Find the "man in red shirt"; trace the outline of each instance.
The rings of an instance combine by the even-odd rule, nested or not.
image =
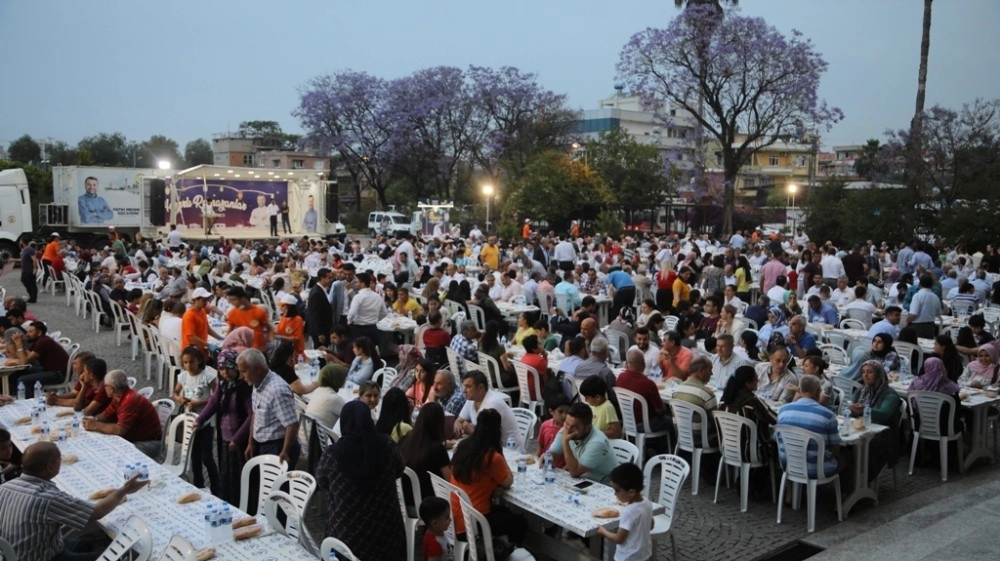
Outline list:
[[[36,397],[33,393],[34,384],[39,381],[44,385],[60,383],[66,379],[66,371],[69,361],[69,356],[65,349],[56,341],[47,335],[47,327],[45,323],[38,321],[34,321],[27,325],[24,336],[17,332],[12,338],[15,349],[15,356],[5,362],[9,365],[31,365],[26,373],[11,381],[12,385],[23,381],[26,389],[26,397],[30,399]]]
[[[643,397],[649,407],[650,428],[649,432],[657,432],[670,429],[671,421],[661,397],[656,383],[649,377],[644,374],[646,364],[643,352],[634,347],[626,354],[626,370],[619,375],[616,381],[616,386],[636,393]],[[643,417],[641,405],[637,402],[634,407],[635,418],[641,425]],[[647,432],[646,428],[639,426],[640,431]]]
[[[145,397],[130,389],[125,372],[116,369],[105,376],[104,387],[112,401],[108,407],[96,418],[84,418],[83,425],[86,430],[119,436],[133,443],[141,452],[154,459],[160,453],[162,434],[162,427],[156,407]]]
[[[537,335],[530,335],[525,337],[522,344],[527,353],[519,360],[524,364],[529,366],[536,370],[539,376],[539,381],[544,388],[548,373],[547,360],[544,349],[540,346]],[[534,377],[528,376],[528,387],[531,400],[542,400],[541,391],[535,388]]]

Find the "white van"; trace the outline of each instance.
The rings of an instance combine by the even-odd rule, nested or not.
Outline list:
[[[374,211],[369,214],[367,227],[369,234],[373,237],[382,234],[384,230],[388,235],[394,236],[404,233],[415,234],[414,226],[411,218],[406,216],[401,213],[393,211]]]

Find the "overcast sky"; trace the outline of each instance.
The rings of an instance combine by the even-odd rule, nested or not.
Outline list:
[[[120,132],[133,141],[162,133],[183,145],[189,140],[235,129],[241,120],[278,120],[286,131],[299,132],[299,124],[290,114],[298,102],[297,88],[316,75],[349,68],[392,79],[429,66],[512,65],[537,74],[542,86],[567,95],[572,108],[588,109],[613,92],[615,65],[622,46],[632,34],[646,27],[664,27],[677,13],[672,0],[510,0],[503,2],[444,0],[295,0],[263,2],[252,0],[172,0],[168,2],[135,2],[123,0],[0,0],[0,37],[4,37],[0,107],[0,142],[5,146],[24,133],[74,143],[97,132]],[[888,129],[906,127],[914,109],[923,1],[917,0],[741,0],[742,13],[762,17],[783,32],[800,29],[831,64],[821,83],[821,96],[844,111],[846,118],[824,137],[824,146],[859,143]],[[1000,0],[959,0],[934,3],[927,103],[956,107],[977,97],[1000,98]]]

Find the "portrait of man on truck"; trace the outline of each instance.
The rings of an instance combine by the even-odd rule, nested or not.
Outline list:
[[[113,219],[115,214],[103,198],[97,195],[98,181],[96,177],[89,176],[84,180],[85,193],[79,196],[78,201],[80,220],[82,224],[100,224]]]

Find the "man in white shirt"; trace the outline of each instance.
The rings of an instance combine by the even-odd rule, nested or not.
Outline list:
[[[497,271],[494,271],[486,274],[485,279],[488,289],[488,296],[495,301],[500,301],[504,288],[502,284],[497,282],[498,277],[503,275]]]
[[[846,272],[844,268],[842,260],[836,256],[836,249],[831,247],[826,250],[826,255],[821,259],[820,264],[822,272],[822,276],[825,283],[832,288],[836,285],[837,281],[840,277],[846,278]]]
[[[483,233],[478,227],[475,223],[469,233],[469,237],[473,242],[477,242],[482,239]]]
[[[159,320],[158,327],[160,334],[176,343],[178,349],[180,349],[182,330],[182,316],[186,310],[186,306],[178,300],[167,299],[164,303],[164,307]]]
[[[787,277],[784,275],[779,275],[776,280],[776,284],[768,290],[766,295],[770,302],[769,305],[774,306],[780,305],[784,303],[784,298],[785,294],[788,290],[787,286]]]
[[[378,340],[377,322],[388,314],[383,298],[377,294],[371,289],[375,281],[366,273],[358,273],[355,277],[355,288],[357,292],[351,300],[347,315],[347,320],[350,327],[350,333],[352,340],[362,336],[368,337],[373,342]]]
[[[712,376],[709,383],[716,388],[725,388],[729,379],[741,365],[753,366],[753,363],[745,357],[734,353],[735,343],[733,335],[724,334],[716,338],[716,354],[712,355],[711,359],[712,365]]]
[[[638,350],[643,353],[645,364],[644,374],[648,376],[662,376],[662,369],[660,365],[660,350],[658,346],[650,342],[649,329],[645,327],[638,327],[635,332],[635,338],[636,344],[627,350]]]
[[[866,297],[867,291],[865,287],[860,284],[854,287],[854,299],[849,302],[845,305],[845,317],[851,317],[851,314],[847,313],[850,310],[861,310],[867,318],[862,320],[868,325],[871,325],[871,320],[876,311],[876,306],[868,301]]]
[[[501,292],[500,301],[509,302],[513,300],[517,296],[523,295],[522,285],[516,281],[516,272],[513,270],[508,270],[505,274],[501,276],[501,283],[503,287]]]
[[[510,435],[514,436],[517,450],[524,450],[524,437],[518,427],[516,418],[500,393],[489,389],[488,383],[484,373],[478,370],[474,370],[467,373],[462,382],[463,389],[467,400],[454,424],[455,436],[469,435],[474,432],[477,418],[480,412],[486,409],[496,410],[501,415],[501,426],[502,438],[505,443]]]
[[[553,253],[553,258],[557,263],[560,270],[565,271],[571,271],[574,269],[577,257],[573,244],[567,239],[561,239],[555,246]]]
[[[172,251],[176,251],[179,247],[182,242],[182,238],[181,234],[177,229],[176,224],[171,224],[169,233],[167,235],[167,242],[168,248]]]
[[[846,276],[842,276],[837,279],[837,287],[831,291],[830,302],[834,307],[845,306],[854,298],[854,294],[847,285],[848,280]]]
[[[278,237],[277,226],[278,215],[280,210],[273,195],[272,196],[267,208],[270,226],[270,235],[273,237]]]

